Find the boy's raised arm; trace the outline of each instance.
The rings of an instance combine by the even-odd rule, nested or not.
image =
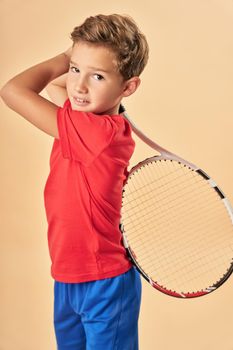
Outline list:
[[[0,91],[0,95],[5,103],[9,107],[22,116],[34,125],[45,132],[54,137],[59,138],[57,124],[57,119],[56,115],[58,106],[38,94],[48,85],[48,83],[68,71],[71,52],[71,47],[68,50],[52,58],[33,66],[12,78],[4,85]]]

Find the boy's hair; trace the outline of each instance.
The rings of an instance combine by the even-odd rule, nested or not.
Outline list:
[[[117,59],[118,70],[125,80],[127,80],[134,76],[139,76],[145,67],[148,60],[149,50],[148,44],[145,35],[141,32],[132,18],[128,16],[116,14],[110,15],[100,15],[88,17],[82,25],[75,27],[71,34],[71,38],[73,41],[73,46],[78,42],[85,42],[98,45],[105,46],[112,49],[116,55]]]

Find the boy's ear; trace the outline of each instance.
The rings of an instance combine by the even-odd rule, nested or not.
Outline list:
[[[125,82],[124,90],[123,93],[123,97],[127,97],[134,93],[137,89],[139,86],[141,82],[140,78],[136,76],[135,76],[131,78]]]

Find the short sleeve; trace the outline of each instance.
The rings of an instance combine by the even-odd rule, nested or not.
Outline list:
[[[76,110],[72,110],[69,99],[65,103],[63,107],[59,107],[57,113],[57,121],[59,136],[63,157],[83,163],[83,165],[88,165],[99,155],[106,149],[111,142],[117,130],[117,126],[110,116],[94,115],[96,114],[81,112]]]

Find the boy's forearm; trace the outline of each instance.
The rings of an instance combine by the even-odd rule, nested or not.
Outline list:
[[[5,84],[2,89],[3,90],[8,87],[14,88],[12,87],[27,89],[31,90],[37,93],[41,92],[45,88],[48,83],[56,78],[61,75],[67,72],[69,68],[70,56],[70,49],[52,58],[42,62],[34,66],[33,66],[19,74],[14,77]]]

